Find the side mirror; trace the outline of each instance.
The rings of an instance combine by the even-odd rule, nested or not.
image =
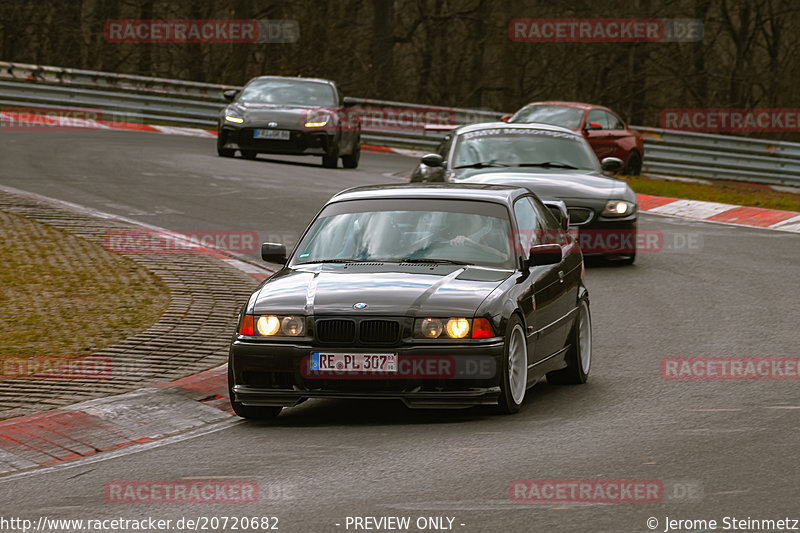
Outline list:
[[[429,167],[444,167],[444,158],[440,154],[434,153],[430,153],[432,154],[427,154],[421,158],[421,163]]]
[[[504,122],[508,122],[512,115],[510,115],[506,114],[501,116],[500,120]]]
[[[544,245],[536,245],[531,248],[528,263],[531,266],[535,266],[550,265],[560,263],[563,258],[563,254],[561,246],[557,244],[548,244]]]
[[[601,124],[596,122],[590,122],[583,128],[586,130],[601,130],[603,129]]]
[[[605,157],[601,162],[601,167],[603,171],[615,173],[622,169],[624,165],[623,161],[621,159],[614,157]]]
[[[222,92],[224,98],[228,101],[233,101],[237,95],[238,95],[239,91],[234,89],[229,89]]]
[[[262,243],[261,252],[261,256],[264,261],[274,263],[285,264],[287,259],[286,254],[286,248],[284,244],[278,243]]]

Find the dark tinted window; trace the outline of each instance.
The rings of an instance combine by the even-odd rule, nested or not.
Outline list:
[[[333,88],[328,83],[299,80],[271,79],[257,79],[248,84],[242,91],[236,101],[244,103],[283,105],[316,106],[333,106],[337,104]]]

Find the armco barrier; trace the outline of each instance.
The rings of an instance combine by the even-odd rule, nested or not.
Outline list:
[[[0,62],[0,106],[83,107],[101,111],[107,120],[216,128],[218,114],[225,104],[222,91],[240,88],[234,86],[16,63]],[[800,143],[770,141],[723,135],[688,132],[634,126],[645,138],[644,172],[800,186]],[[354,108],[432,111],[447,111],[454,119],[454,125],[499,120],[501,113],[489,110],[452,108],[366,99],[348,98],[348,104]],[[362,139],[372,144],[424,149],[433,149],[445,134],[442,130],[420,130],[371,130],[363,132]]]

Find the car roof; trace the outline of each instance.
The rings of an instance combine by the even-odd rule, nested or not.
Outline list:
[[[601,109],[609,111],[612,110],[604,106],[593,104],[579,102],[557,101],[543,101],[539,102],[532,102],[525,105],[525,107],[533,105],[547,105],[554,106],[569,107],[581,109]]]
[[[526,129],[552,131],[562,133],[567,133],[571,135],[578,136],[574,130],[559,126],[541,123],[510,123],[499,121],[501,122],[490,122],[471,124],[459,127],[456,131],[457,135],[485,129],[500,128]]]
[[[333,81],[325,79],[320,78],[296,77],[285,76],[267,75],[255,77],[248,81],[249,83],[255,80],[277,79],[280,80],[295,81],[314,82],[330,84],[331,85],[336,85]]]
[[[530,194],[529,190],[520,186],[494,185],[490,184],[450,183],[408,183],[404,184],[394,184],[361,186],[341,191],[332,197],[329,203],[352,200],[371,199],[424,199],[471,200],[486,201],[495,203],[510,204],[519,196]]]

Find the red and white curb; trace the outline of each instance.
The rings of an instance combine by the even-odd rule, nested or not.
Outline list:
[[[0,475],[6,475],[61,463],[125,447],[149,443],[171,436],[185,433],[233,418],[227,398],[227,364],[196,375],[176,380],[161,387],[140,389],[132,392],[78,403],[68,407],[11,419],[0,422]]]
[[[670,216],[708,222],[800,233],[800,213],[795,212],[740,206],[711,202],[662,197],[638,194],[637,198],[640,211],[653,214]]]

